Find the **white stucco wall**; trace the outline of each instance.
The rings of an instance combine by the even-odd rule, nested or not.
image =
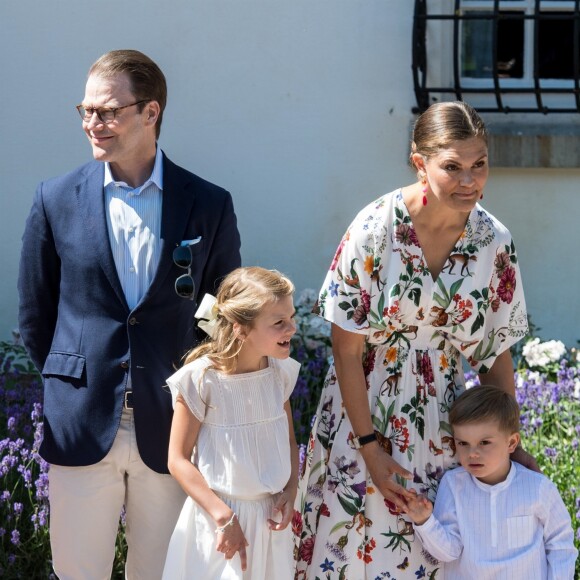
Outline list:
[[[37,182],[67,171],[91,158],[74,105],[82,100],[87,69],[98,56],[113,48],[138,48],[156,60],[167,76],[170,96],[159,143],[174,161],[233,192],[242,238],[244,263],[280,268],[292,277],[298,288],[319,287],[340,236],[358,209],[380,194],[411,181],[412,174],[406,165],[409,125],[412,119],[411,38],[413,2],[406,0],[174,0],[170,4],[149,0],[117,2],[6,0],[0,4],[2,75],[0,86],[0,256],[0,339],[8,338],[16,323],[17,295],[15,290],[21,234]],[[530,313],[546,338],[560,338],[572,346],[579,337],[580,305],[575,293],[580,283],[578,218],[580,206],[578,187],[580,171],[496,170],[490,180],[484,203],[513,231],[520,254]]]

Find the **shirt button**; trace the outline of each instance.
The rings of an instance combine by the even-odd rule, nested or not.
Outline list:
[[[129,363],[128,361],[124,361],[120,363],[120,367],[124,369],[128,369],[129,367]]]
[[[134,317],[133,317],[129,319],[129,324],[131,325],[135,325],[137,323],[137,319]]]
[[[129,270],[131,272],[135,272],[135,268],[134,267],[130,267]]]
[[[133,227],[129,227],[128,230],[129,233],[133,233],[134,232],[134,228]]]

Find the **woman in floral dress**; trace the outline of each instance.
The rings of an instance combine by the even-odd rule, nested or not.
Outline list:
[[[443,471],[456,464],[453,441],[447,420],[449,407],[464,388],[462,355],[483,380],[514,393],[514,373],[509,348],[527,333],[527,319],[517,256],[511,235],[503,225],[479,205],[488,175],[486,130],[480,116],[465,103],[433,104],[416,122],[410,159],[418,174],[418,182],[380,197],[361,211],[349,227],[336,252],[319,297],[319,314],[331,322],[334,360],[326,378],[308,447],[293,526],[296,537],[297,580],[330,578],[356,580],[443,578],[443,566],[423,549],[403,508],[412,488],[434,500]],[[520,448],[515,452],[516,460],[533,467],[534,460]]]

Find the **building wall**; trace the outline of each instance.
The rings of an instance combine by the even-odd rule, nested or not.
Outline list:
[[[406,164],[414,98],[411,74],[411,40],[413,3],[406,0],[174,0],[169,4],[150,0],[50,2],[11,0],[0,3],[2,78],[0,85],[0,254],[0,339],[8,338],[16,323],[16,284],[20,239],[35,188],[39,180],[63,173],[91,158],[74,105],[82,101],[87,68],[99,55],[113,48],[136,48],[150,55],[166,73],[170,94],[159,144],[175,162],[232,191],[242,236],[243,263],[276,267],[292,277],[298,288],[319,287],[340,237],[357,210],[379,195],[411,181],[414,176]],[[546,338],[560,338],[572,346],[579,337],[580,304],[576,297],[580,273],[576,253],[579,248],[579,170],[499,169],[492,173],[483,203],[512,230],[518,245],[530,313]]]

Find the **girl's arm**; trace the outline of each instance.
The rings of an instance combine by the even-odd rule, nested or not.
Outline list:
[[[268,523],[271,530],[278,531],[285,529],[292,520],[294,511],[294,501],[296,497],[298,484],[298,477],[299,457],[293,424],[293,420],[290,402],[287,400],[284,406],[288,419],[290,450],[291,474],[286,485],[278,498],[274,507],[274,512],[281,514],[282,518],[279,523],[269,518]]]
[[[178,395],[175,405],[170,437],[168,459],[168,467],[171,474],[191,498],[209,514],[219,528],[223,526],[223,531],[216,534],[217,539],[216,546],[217,550],[223,553],[226,559],[230,559],[239,551],[243,571],[247,569],[246,548],[248,544],[234,512],[215,494],[197,468],[191,461],[191,457],[198,435],[201,423],[193,414],[187,406],[181,395]]]
[[[362,358],[365,339],[364,335],[348,332],[333,323],[332,328],[332,340],[335,368],[345,408],[355,436],[364,436],[374,432],[367,392],[366,381],[362,364]],[[412,494],[394,480],[394,475],[399,475],[407,479],[412,479],[412,474],[401,466],[374,441],[363,446],[360,451],[374,484],[385,498],[393,503],[401,510],[405,509],[405,498],[411,498]]]
[[[489,372],[479,374],[480,383],[483,385],[493,385],[507,392],[511,395],[515,397],[515,384],[513,363],[510,350],[508,349],[499,355],[496,359]],[[519,445],[510,457],[515,461],[534,471],[540,472],[541,471],[534,457],[528,453]]]

